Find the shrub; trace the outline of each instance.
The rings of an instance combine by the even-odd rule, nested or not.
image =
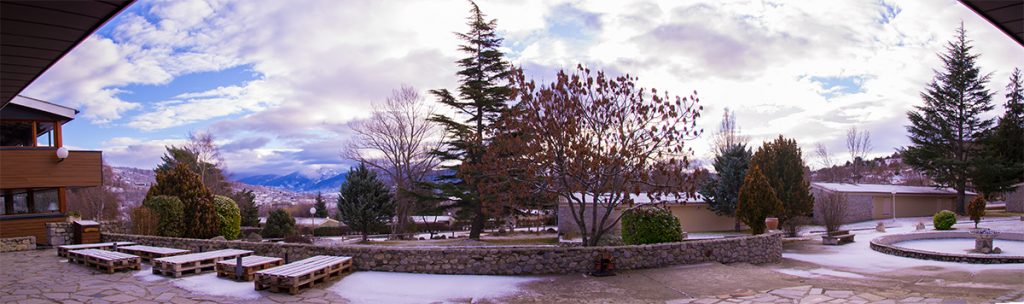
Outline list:
[[[159,220],[159,216],[149,208],[142,206],[133,209],[131,212],[132,233],[140,235],[156,235]]]
[[[751,228],[753,235],[764,233],[766,228],[765,219],[770,215],[774,214],[782,209],[782,204],[758,166],[754,165],[749,169],[740,190],[737,208],[737,215],[741,221]]]
[[[288,236],[293,235],[295,231],[295,221],[284,209],[276,209],[269,214],[266,225],[262,230],[261,233],[264,238],[282,238]]]
[[[935,229],[940,230],[951,230],[953,225],[956,223],[956,214],[951,211],[947,210],[942,210],[934,215],[933,222]]]
[[[780,136],[773,141],[765,142],[751,158],[751,167],[757,166],[774,192],[780,203],[779,208],[771,214],[779,218],[780,224],[784,227],[790,219],[800,216],[810,216],[813,210],[813,196],[810,192],[810,186],[804,170],[805,165],[802,160],[802,152],[795,140]]]
[[[821,217],[822,223],[825,227],[827,232],[839,231],[846,217],[848,209],[848,200],[845,193],[835,192],[823,193],[823,195],[818,202],[816,211]]]
[[[975,228],[977,228],[981,218],[985,215],[986,203],[985,199],[981,196],[977,196],[972,200],[969,203],[967,207],[968,214],[970,215],[970,219],[975,222]]]
[[[804,226],[808,225],[812,222],[810,218],[805,216],[797,216],[792,218],[786,222],[782,225],[788,237],[798,237],[800,228]]]
[[[159,220],[156,226],[155,235],[170,237],[179,237],[183,236],[184,228],[184,206],[180,199],[173,196],[159,195],[157,196],[152,196],[144,200],[142,205],[157,215]]]
[[[622,214],[622,239],[625,244],[635,245],[640,244],[648,244],[672,242],[677,242],[682,240],[682,231],[679,220],[666,209],[658,207],[641,207],[628,210]]]
[[[241,216],[239,208],[232,199],[224,196],[216,195],[214,198],[214,202],[220,223],[219,229],[220,235],[225,237],[228,240],[233,240],[238,238],[240,234]]]

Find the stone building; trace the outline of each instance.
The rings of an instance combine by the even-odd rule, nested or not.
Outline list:
[[[913,186],[870,184],[822,183],[812,183],[811,188],[815,198],[815,221],[821,223],[820,211],[821,201],[828,193],[841,193],[846,194],[848,207],[845,223],[904,217],[918,217],[931,216],[942,210],[955,210],[956,192],[953,188],[939,188],[923,186]],[[968,201],[974,197],[976,193],[967,191]]]

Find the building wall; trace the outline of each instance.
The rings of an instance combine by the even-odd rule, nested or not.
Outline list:
[[[62,215],[56,215],[52,216],[45,216],[16,219],[6,219],[0,220],[0,238],[6,238],[30,236],[34,236],[36,244],[44,245],[49,244],[47,223],[58,222],[62,222],[66,221],[66,217]]]
[[[847,194],[847,207],[846,216],[842,223],[850,223],[866,221],[874,218],[873,210],[875,210],[874,205],[873,196],[866,194]],[[813,210],[815,222],[821,224],[823,221],[821,207],[822,200],[828,195],[828,192],[816,188],[812,188],[812,192],[815,200]]]
[[[728,216],[720,216],[709,210],[706,204],[688,204],[684,205],[674,204],[668,206],[671,213],[679,220],[684,232],[734,231],[735,218]],[[575,238],[579,236],[579,229],[578,225],[573,218],[570,208],[567,204],[561,204],[559,208],[559,213],[558,222],[559,232],[566,238]],[[594,208],[588,208],[586,214],[585,219],[588,229],[591,227]],[[609,217],[609,223],[620,215],[622,208],[620,207],[612,211],[612,213]],[[620,233],[621,225],[616,225],[612,230],[615,235]],[[605,209],[599,207],[598,214],[598,219],[604,215]],[[745,228],[745,225],[740,225]]]
[[[1024,213],[1024,185],[1019,185],[1016,190],[1007,194],[1006,199],[1006,211],[1011,212]]]
[[[120,241],[130,241],[145,245],[186,249],[197,252],[225,249],[252,250],[257,255],[283,258],[291,262],[317,255],[352,256],[354,268],[361,271],[382,271],[473,275],[524,275],[586,273],[594,270],[594,261],[604,254],[610,254],[618,269],[637,269],[712,262],[727,263],[774,263],[780,261],[782,256],[782,239],[779,233],[718,239],[711,239],[647,245],[587,247],[524,246],[493,247],[407,247],[364,245],[346,245],[320,246],[305,244],[208,240],[103,233],[102,238],[103,242]]]
[[[848,208],[845,223],[861,222],[871,220],[892,219],[893,215],[892,195],[875,193],[847,193]],[[954,210],[955,195],[918,195],[896,194],[896,204],[895,209],[896,217],[920,217],[931,216],[942,210]],[[815,197],[814,218],[817,223],[821,223],[821,200],[827,195],[826,191],[819,189],[812,190]],[[974,197],[968,195],[968,200]]]

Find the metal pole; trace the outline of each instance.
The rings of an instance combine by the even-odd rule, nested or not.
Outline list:
[[[892,211],[893,221],[895,224],[896,220],[896,207],[895,192],[891,192],[892,198]]]
[[[242,280],[242,268],[243,270],[242,263],[242,256],[238,256],[236,259],[236,266],[235,268],[236,280]]]

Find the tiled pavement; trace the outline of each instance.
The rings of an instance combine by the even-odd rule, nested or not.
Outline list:
[[[757,293],[726,295],[714,297],[705,297],[670,301],[666,303],[679,304],[750,303],[798,303],[803,304],[832,303],[841,303],[862,304],[871,303],[886,304],[909,303],[967,303],[962,300],[949,300],[938,298],[925,297],[918,294],[910,294],[904,297],[896,299],[891,299],[868,292],[857,292],[849,290],[826,290],[809,285],[762,291]],[[1024,291],[1015,291],[996,299],[991,303],[1018,302],[1024,301]]]

